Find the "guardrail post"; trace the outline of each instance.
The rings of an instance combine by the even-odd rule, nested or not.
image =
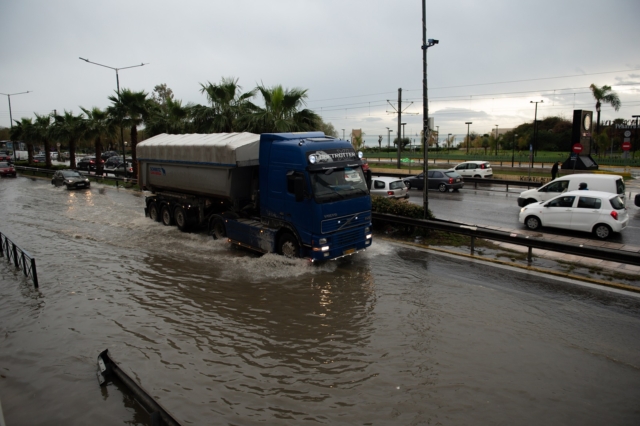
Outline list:
[[[16,245],[12,243],[12,247],[14,262],[15,267],[18,268],[19,266],[19,264],[17,254],[17,247]]]
[[[527,260],[529,264],[532,263],[532,248],[530,245],[528,248]]]
[[[475,237],[473,236],[471,236],[470,251],[472,256],[474,254],[475,242]]]
[[[23,274],[26,276],[28,276],[27,269],[26,261],[25,260],[25,256],[24,252],[21,251],[22,263],[23,270]]]
[[[33,279],[34,287],[37,288],[39,287],[38,282],[35,259],[32,258],[31,261],[32,279]]]
[[[0,232],[0,257],[4,257],[4,241],[3,236]]]

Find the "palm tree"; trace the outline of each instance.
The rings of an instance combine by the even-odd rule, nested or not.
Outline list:
[[[115,96],[110,96],[109,99],[113,104],[106,109],[113,123],[123,127],[129,127],[131,140],[133,176],[137,178],[137,172],[136,147],[138,139],[137,128],[147,119],[149,108],[150,108],[148,94],[143,91],[136,92],[129,89],[123,89],[120,93]]]
[[[11,140],[15,143],[20,140],[24,141],[27,145],[28,159],[28,163],[33,163],[33,143],[36,138],[36,132],[34,128],[32,118],[22,118],[20,121],[14,120],[16,124],[11,128],[10,132],[10,136]]]
[[[179,134],[188,133],[190,129],[189,113],[193,107],[192,105],[182,106],[182,101],[171,98],[167,98],[163,103],[158,103],[156,99],[150,100],[147,120],[145,120],[145,131],[148,136],[154,136],[161,133],[174,134]]]
[[[238,120],[243,117],[248,113],[255,109],[254,105],[248,100],[255,95],[255,89],[246,93],[242,93],[242,87],[238,85],[238,78],[227,77],[229,78],[222,78],[220,84],[213,84],[209,82],[205,85],[201,83],[201,93],[207,94],[206,95],[211,107],[197,105],[191,108],[191,113],[196,132],[209,133],[243,131]]]
[[[94,107],[90,110],[80,107],[86,116],[87,117],[84,123],[84,137],[88,138],[93,138],[95,148],[96,164],[96,174],[102,174],[103,164],[99,160],[102,156],[102,137],[115,137],[116,133],[115,127],[112,122],[108,119],[108,115],[106,111],[96,107]]]
[[[617,93],[613,92],[611,86],[605,85],[601,87],[598,87],[594,84],[589,85],[593,95],[596,100],[597,122],[596,133],[598,133],[600,128],[600,118],[601,104],[604,103],[609,104],[613,107],[616,112],[621,108],[621,103]]]
[[[46,167],[49,168],[51,167],[51,154],[50,143],[52,135],[52,130],[51,115],[40,115],[35,113],[36,118],[34,124],[33,122],[33,127],[38,139],[43,142],[45,154],[46,163]]]
[[[70,167],[74,169],[76,168],[76,159],[75,155],[77,143],[81,140],[84,134],[84,119],[83,114],[75,115],[70,111],[65,110],[63,115],[55,115],[54,117],[53,132],[57,139],[65,141],[69,143]]]
[[[317,114],[308,109],[301,109],[305,104],[305,100],[307,97],[307,90],[295,88],[291,89],[285,89],[280,85],[278,85],[268,88],[263,85],[256,88],[263,97],[265,108],[254,107],[254,111],[245,118],[248,130],[256,133],[277,132],[299,132],[316,130],[321,119]]]

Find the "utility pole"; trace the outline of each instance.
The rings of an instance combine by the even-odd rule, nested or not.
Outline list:
[[[401,136],[400,138],[401,132],[401,125],[402,125],[401,121],[402,109],[401,105],[402,97],[402,90],[400,87],[398,90],[398,130],[397,135],[398,133],[397,155],[397,168],[400,169],[401,167]]]

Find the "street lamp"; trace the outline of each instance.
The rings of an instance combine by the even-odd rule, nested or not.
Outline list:
[[[450,143],[450,138],[452,134],[450,132],[447,136],[447,143],[446,141],[447,147],[447,153],[449,153],[450,144],[451,142]]]
[[[8,101],[10,116],[10,129],[12,129],[12,122],[13,122],[12,118],[12,114],[10,98],[12,96],[29,93],[32,91],[25,91],[27,92],[22,92],[10,94],[0,93],[2,95],[4,95],[8,97]],[[16,157],[15,148],[15,141],[12,141],[13,153],[13,160],[15,161]]]
[[[468,127],[467,145],[467,151],[466,149],[467,154],[469,153],[469,149],[470,135],[469,128],[470,130],[470,124],[474,124],[471,122],[465,122],[465,123]]]
[[[496,129],[495,143],[496,147],[495,151],[496,157],[498,154],[498,134],[499,136],[498,130],[498,126],[497,124],[495,125]]]
[[[143,63],[136,65],[118,68],[113,67],[93,62],[81,57],[79,57],[80,60],[103,67],[115,70],[116,74],[117,88],[117,93],[120,97],[119,76],[118,71],[121,70],[138,67],[141,67],[149,63]],[[120,124],[122,148],[123,150],[123,164],[126,170],[125,146],[124,139],[123,127],[121,122]],[[100,161],[96,158],[96,162]]]
[[[388,148],[390,148],[390,133],[394,130],[392,130],[388,127],[386,127],[388,131]]]
[[[515,146],[518,135],[519,134],[514,134],[514,137],[512,147],[512,169],[514,166],[514,160]]]
[[[534,127],[534,135],[533,146],[536,151],[537,149],[537,109],[538,103],[543,103],[543,99],[539,101],[530,101],[530,103],[535,103]],[[531,153],[531,167],[533,167],[534,155],[535,150],[534,152],[533,150]]]

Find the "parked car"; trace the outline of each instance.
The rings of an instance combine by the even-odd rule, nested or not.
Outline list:
[[[374,176],[372,178],[370,192],[371,196],[381,196],[389,198],[409,198],[408,189],[403,180],[399,178],[391,177],[384,177]]]
[[[3,177],[14,177],[14,179],[17,175],[15,169],[9,162],[4,161],[0,162],[0,176]]]
[[[108,168],[106,166],[103,170],[104,173],[109,173],[113,174],[117,176],[133,177],[133,172],[132,163],[128,160],[125,166],[121,161],[117,166]],[[131,159],[126,159],[129,160]]]
[[[46,163],[46,158],[45,154],[38,154],[33,156],[33,162],[36,163]]]
[[[625,186],[623,178],[619,175],[601,174],[584,174],[574,174],[560,177],[540,187],[524,191],[520,194],[517,200],[519,206],[522,207],[533,202],[546,201],[564,192],[578,190],[580,184],[585,183],[590,190],[602,191],[616,194],[625,202]]]
[[[428,170],[428,189],[437,189],[441,192],[447,192],[450,190],[457,191],[464,187],[464,180],[457,172],[441,169]],[[424,186],[424,174],[420,172],[420,175],[404,178],[404,181],[408,189],[416,188],[414,189],[422,190]]]
[[[485,161],[470,161],[461,163],[449,170],[454,171],[461,175],[463,177],[486,178],[492,178],[493,174],[491,166],[489,162]]]
[[[116,167],[123,162],[123,160],[121,156],[113,156],[108,158],[105,162],[103,167],[105,170],[108,169],[112,169]],[[126,158],[126,161],[130,162],[133,160],[130,158]]]
[[[119,156],[119,155],[117,151],[106,151],[101,154],[101,158],[106,161],[108,159],[112,157],[116,157]]]
[[[5,162],[12,163],[12,155],[8,152],[0,152],[0,162]]]
[[[80,170],[91,171],[95,171],[96,169],[96,160],[95,156],[91,156],[89,157],[85,157],[79,160],[77,164],[77,168]],[[103,164],[104,164],[104,160],[100,159],[99,161]]]
[[[533,231],[543,226],[552,227],[593,233],[597,238],[606,239],[614,232],[621,232],[627,225],[629,221],[629,216],[623,201],[615,194],[599,191],[579,190],[564,193],[548,201],[532,203],[522,208],[519,215],[519,221]]]
[[[74,170],[67,169],[65,170],[59,170],[55,172],[52,178],[51,183],[56,186],[66,185],[67,189],[78,188],[90,188],[90,182],[88,178],[80,173]]]

